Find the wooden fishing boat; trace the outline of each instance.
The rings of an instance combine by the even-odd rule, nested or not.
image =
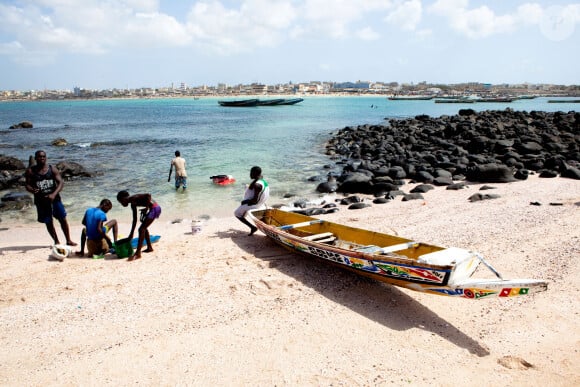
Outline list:
[[[547,282],[540,280],[526,279],[506,280],[479,254],[468,250],[453,247],[447,248],[414,241],[397,236],[379,233],[330,222],[300,214],[277,209],[251,210],[248,218],[254,222],[257,228],[278,244],[288,249],[325,260],[365,276],[390,284],[425,293],[470,299],[519,296],[547,290]],[[486,279],[475,279],[471,278],[481,262],[498,278]]]
[[[434,98],[434,96],[424,95],[397,95],[399,96],[394,96],[388,97],[389,100],[406,101],[426,100],[430,100]]]
[[[506,103],[510,103],[514,101],[514,98],[506,97],[482,97],[476,99],[476,102],[493,102]]]
[[[470,103],[475,103],[475,100],[471,99],[463,98],[458,98],[454,99],[450,98],[444,98],[440,99],[435,99],[434,102],[437,103],[463,103],[461,104]]]
[[[281,98],[279,99],[275,99],[259,100],[258,105],[259,106],[275,106],[280,104],[286,100]]]
[[[230,107],[254,107],[258,105],[259,101],[258,99],[247,99],[243,100],[222,100],[218,101],[219,106]]]
[[[293,105],[301,102],[305,100],[302,98],[292,98],[290,99],[285,99],[276,105]]]
[[[551,103],[580,103],[580,99],[559,99],[555,100],[549,100],[546,102]]]
[[[303,98],[297,98],[287,99],[279,98],[277,99],[269,99],[263,100],[257,99],[235,100],[219,100],[218,103],[219,105],[227,107],[245,107],[268,106],[274,106],[293,105],[303,101]]]

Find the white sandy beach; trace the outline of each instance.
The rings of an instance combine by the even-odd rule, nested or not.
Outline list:
[[[61,262],[49,258],[51,240],[43,225],[0,224],[0,384],[4,386],[125,385],[289,385],[317,385],[328,386],[379,385],[580,386],[580,329],[578,318],[580,271],[580,181],[562,178],[542,179],[532,176],[526,181],[492,185],[500,198],[471,203],[466,198],[479,191],[480,183],[459,191],[447,191],[443,186],[424,194],[425,200],[403,202],[399,199],[360,210],[342,210],[320,218],[445,246],[456,246],[479,251],[506,278],[533,278],[549,280],[548,291],[523,297],[474,301],[422,294],[374,282],[338,268],[283,250],[259,232],[249,238],[246,227],[234,218],[206,220],[201,233],[192,235],[189,221],[176,223],[166,215],[152,225],[151,232],[162,236],[153,253],[144,254],[141,260],[69,258]],[[80,227],[72,225],[72,236],[80,235]],[[131,225],[123,224],[120,231],[126,235]],[[493,276],[481,268],[481,276]]]

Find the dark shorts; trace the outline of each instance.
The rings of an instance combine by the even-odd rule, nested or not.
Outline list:
[[[53,217],[59,220],[66,218],[67,213],[61,200],[56,200],[52,202],[49,200],[39,200],[35,202],[37,210],[37,218],[38,222],[48,224],[53,222]]]

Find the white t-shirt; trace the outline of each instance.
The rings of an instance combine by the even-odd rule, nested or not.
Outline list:
[[[175,175],[179,177],[187,177],[186,169],[186,163],[185,159],[179,156],[180,157],[176,157],[172,160],[171,165],[175,166]]]

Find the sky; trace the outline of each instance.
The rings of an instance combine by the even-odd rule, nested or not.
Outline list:
[[[0,90],[53,90],[126,88],[217,85],[298,83],[314,81],[337,82],[375,81],[382,82],[452,84],[470,82],[501,84],[542,83],[566,85],[580,85],[580,2],[534,0],[264,0],[0,0]]]

